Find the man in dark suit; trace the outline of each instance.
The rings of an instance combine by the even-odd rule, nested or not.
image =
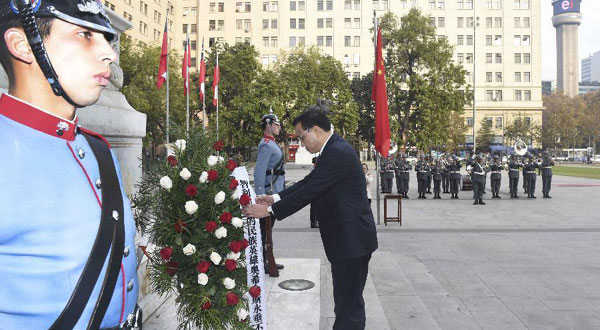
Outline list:
[[[270,214],[276,215],[278,219],[284,219],[312,202],[319,217],[320,232],[327,257],[331,264],[336,318],[333,329],[338,330],[364,329],[366,320],[363,295],[371,255],[378,247],[375,224],[366,193],[366,182],[360,161],[352,147],[340,136],[331,132],[331,124],[325,113],[319,110],[309,109],[294,120],[293,124],[298,137],[310,153],[320,153],[315,169],[302,180],[275,195],[257,197],[258,204],[247,205],[242,212],[248,217],[264,217]]]

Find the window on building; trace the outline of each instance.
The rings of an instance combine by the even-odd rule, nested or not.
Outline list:
[[[271,19],[271,28],[274,29],[278,29],[278,20],[276,19]]]
[[[263,44],[264,47],[269,47],[269,37],[264,37],[262,38]]]
[[[530,54],[531,53],[523,53],[523,63],[525,64],[529,64],[531,63]]]
[[[521,44],[521,36],[519,35],[515,35],[514,38],[514,46],[520,46]]]
[[[491,17],[486,17],[486,28],[491,28],[493,27],[492,23],[493,25],[493,18]]]
[[[531,101],[531,91],[529,90],[525,90],[523,94],[525,102],[526,101]],[[530,123],[527,123],[528,127]]]
[[[142,1],[140,1],[140,12],[145,15],[147,15],[148,9],[148,5]]]
[[[473,0],[465,0],[464,5],[465,8],[463,9],[472,10],[473,8]]]
[[[502,128],[503,124],[503,118],[501,117],[496,117],[495,119],[496,125],[495,123],[495,128]]]
[[[327,0],[326,5],[326,10],[330,10],[329,11],[333,10],[333,0]]]
[[[261,57],[261,61],[262,65],[266,65],[265,66],[269,64],[269,55],[262,55]]]
[[[437,3],[437,9],[441,10],[445,9],[445,0],[438,0]]]
[[[348,29],[352,27],[352,19],[350,18],[345,18],[344,23],[344,28]]]
[[[502,26],[502,17],[495,17],[494,20],[494,27],[497,28],[501,28]]]
[[[361,27],[361,23],[360,18],[354,18],[353,23],[353,28],[358,29],[362,28]]]
[[[182,10],[182,14],[184,17],[189,15],[189,7],[184,7]],[[155,12],[156,14],[156,11]],[[156,15],[155,16],[156,18]]]
[[[528,28],[530,27],[530,17],[523,17],[523,27]]]
[[[298,45],[300,46],[304,46],[305,44],[305,38],[306,37],[302,36],[298,38]]]
[[[354,36],[354,47],[360,47],[360,36]]]
[[[522,40],[522,45],[527,46],[531,45],[530,44],[530,36],[528,35],[523,35]]]
[[[521,53],[515,53],[514,56],[514,63],[516,64],[520,64],[522,63],[521,58]]]
[[[522,77],[521,72],[515,72],[515,82],[521,82]]]
[[[290,19],[290,29],[296,29],[297,25],[296,24],[297,20],[295,18],[291,18],[293,19]]]
[[[530,72],[524,72],[523,75],[523,81],[526,82],[531,82],[531,77]]]
[[[318,0],[317,3],[317,10],[319,11],[323,11],[324,9],[324,0]]]
[[[192,34],[196,34],[197,32],[197,24],[191,24],[190,27],[190,33]],[[222,30],[223,28],[223,22],[221,19],[219,22],[219,30]]]
[[[464,45],[464,36],[462,35],[457,35],[457,45]]]
[[[267,1],[263,1],[263,5],[262,3],[263,8],[263,12],[268,12],[269,10],[269,2]],[[238,11],[238,13],[241,9],[241,3],[238,3],[240,6],[239,10],[236,6],[236,11]]]
[[[301,18],[299,19],[298,20],[298,29],[305,29],[305,19]]]
[[[433,26],[436,26],[436,18],[434,17],[429,17],[430,24]]]
[[[351,36],[345,36],[344,39],[344,44],[346,47],[350,47],[351,45]]]
[[[466,17],[466,26],[464,27],[472,28],[473,26],[473,17]]]
[[[317,36],[317,46],[324,46],[324,37],[322,36]]]
[[[295,36],[291,36],[290,38],[289,36],[289,47],[294,47],[296,46],[297,40]]]
[[[244,11],[248,13],[249,12],[251,12],[251,2],[245,2],[244,5]]]
[[[466,61],[467,63],[471,63],[472,65],[473,61],[473,54],[471,53],[467,53],[466,56]]]
[[[486,123],[486,125],[489,125],[487,126],[492,127],[493,120],[492,117],[485,117],[484,119]]]
[[[502,54],[500,53],[496,53],[495,56],[495,63],[502,63]]]
[[[496,46],[501,46],[502,44],[502,35],[495,35],[494,39],[494,43],[492,43]]]
[[[491,53],[486,53],[486,62],[484,63],[492,63],[493,58],[493,54]]]
[[[493,82],[492,76],[493,78],[493,73],[491,72],[486,72],[486,82],[490,83]]]
[[[329,47],[333,46],[333,40],[332,36],[326,36],[326,46]]]
[[[491,35],[486,35],[486,46],[492,46],[493,42],[493,36]]]
[[[278,47],[278,37],[271,37],[271,47]]]
[[[466,41],[467,45],[473,45],[473,35],[467,35],[466,37]]]
[[[331,18],[327,18],[325,21],[326,27],[328,28],[332,28],[333,26],[333,19]]]
[[[457,60],[458,64],[460,64],[464,63],[464,54],[462,53],[457,53]]]
[[[347,10],[352,10],[352,1],[350,0],[345,0],[344,5],[344,9]]]
[[[488,9],[492,9],[492,0],[485,0],[485,8]]]
[[[160,39],[160,31],[159,31],[155,29],[154,30],[154,39],[155,41],[159,41]]]
[[[431,9],[435,9],[436,7],[436,1],[434,0],[429,0],[429,8]]]
[[[462,17],[457,17],[457,28],[462,28],[464,24],[464,18]]]
[[[263,19],[262,22],[262,26],[263,30],[266,29],[270,28],[269,27],[269,20],[267,19]],[[291,26],[290,27],[291,29]]]
[[[515,28],[519,28],[520,26],[520,17],[514,17],[514,26]]]
[[[215,20],[210,20],[209,23],[209,30],[214,30],[216,25],[214,24],[216,24]],[[188,24],[183,24],[182,26],[182,30],[183,34],[186,34],[188,31]]]
[[[496,72],[495,77],[495,81],[498,82],[502,82],[502,72]]]
[[[236,12],[243,12],[243,3],[241,2],[236,2]],[[268,2],[264,2],[266,3],[263,3],[263,9],[264,11],[268,11]],[[264,7],[265,5],[267,6],[266,8]]]
[[[438,17],[438,27],[443,28],[445,27],[445,18],[443,17]]]
[[[297,2],[295,1],[290,1],[290,11],[296,11],[297,6]]]
[[[249,32],[251,29],[251,19],[245,19],[244,22],[244,28],[246,32]]]
[[[305,1],[298,1],[298,11],[304,11],[305,9]]]
[[[318,19],[317,20],[317,28],[323,28],[324,26],[324,19],[320,18]]]
[[[465,9],[464,6],[464,0],[457,0],[457,9]]]
[[[216,10],[216,3],[213,2],[209,4],[209,11],[210,13],[214,13]]]
[[[492,101],[494,97],[493,94],[493,90],[486,90],[486,101]]]
[[[472,127],[473,125],[473,117],[467,117],[466,120],[466,124],[468,127]],[[472,144],[472,139],[471,142]]]
[[[217,8],[218,12],[224,12],[224,7],[225,7],[223,2],[219,2]]]
[[[520,90],[515,90],[514,93],[514,99],[517,101],[521,101],[522,99],[522,91]]]
[[[236,37],[235,39],[235,43],[238,44],[242,43],[243,42],[243,38],[241,37]]]
[[[361,8],[361,0],[354,0],[353,5],[354,3],[354,10],[360,10]]]

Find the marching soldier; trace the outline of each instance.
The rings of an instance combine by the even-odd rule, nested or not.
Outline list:
[[[528,163],[524,166],[524,170],[526,177],[525,177],[528,195],[528,198],[536,198],[535,194],[535,186],[537,177],[536,173],[536,169],[538,169],[539,165],[533,161],[533,154],[529,154],[528,159]]]
[[[390,154],[388,157],[381,157],[380,165],[381,185],[382,193],[392,193],[394,174],[394,163],[392,159]]]
[[[523,185],[524,193],[529,195],[529,194],[528,187],[529,189],[528,183],[526,170],[527,160],[527,156],[528,158],[527,154],[523,159],[522,176],[523,174]]]
[[[442,166],[439,160],[436,160],[434,164],[431,169],[432,177],[434,184],[434,195],[433,199],[441,199],[440,193],[441,193],[442,170]]]
[[[450,189],[451,195],[451,199],[459,199],[458,195],[461,178],[460,169],[461,171],[461,164],[459,158],[455,155],[452,159],[452,163],[450,164],[449,171]]]
[[[426,156],[426,161],[429,166],[430,170],[427,174],[427,194],[431,194],[432,175],[431,170],[434,164],[433,160],[431,156]]]
[[[261,126],[263,129],[263,137],[259,143],[258,148],[257,160],[254,171],[254,182],[256,195],[270,195],[278,193],[284,189],[285,181],[285,166],[284,155],[275,140],[275,136],[279,135],[281,128],[279,118],[271,111],[261,118]],[[260,220],[262,241],[264,251],[266,240],[266,218],[261,218]],[[271,227],[273,227],[276,219],[272,217],[271,222]],[[284,269],[283,265],[276,264],[278,269]],[[317,220],[319,215],[313,214]],[[269,268],[265,267],[265,270]]]
[[[402,198],[409,199],[407,194],[409,190],[409,179],[410,175],[409,171],[413,168],[410,164],[406,159],[405,153],[400,156],[396,161],[396,168],[397,172],[396,173],[398,193],[402,194]],[[397,160],[400,159],[400,161]]]
[[[441,168],[442,168],[441,172],[442,178],[442,189],[444,194],[449,193],[449,176],[450,172],[449,167],[449,157],[447,154],[443,159],[441,163]]]
[[[0,95],[0,147],[4,161],[0,163],[0,257],[1,271],[0,327],[4,329],[130,329],[142,325],[141,311],[136,307],[138,290],[136,250],[134,241],[136,229],[129,201],[123,188],[119,162],[103,136],[79,127],[76,109],[94,104],[110,81],[110,65],[118,59],[110,43],[118,38],[101,3],[94,0],[73,0],[15,1],[1,0],[0,5],[0,62],[8,75],[9,93]]]
[[[542,169],[543,191],[544,198],[550,198],[552,197],[548,194],[551,188],[552,174],[553,176],[552,170],[552,166],[556,165],[555,164],[553,160],[552,160],[547,152],[545,152],[543,158],[543,160],[541,165]]]
[[[511,154],[511,159],[508,165],[509,187],[511,198],[518,198],[517,194],[518,192],[519,171],[519,167],[524,167],[517,159],[517,154]]]
[[[415,170],[417,173],[419,199],[427,199],[426,195],[425,197],[426,191],[427,177],[430,170],[429,164],[425,160],[424,154],[419,155],[419,160],[415,166]]]
[[[474,196],[474,201],[473,205],[485,205],[482,199],[483,195],[483,184],[485,181],[485,170],[482,164],[482,159],[480,155],[475,156],[475,161],[472,166],[472,181]]]
[[[492,194],[492,198],[497,198],[497,199],[501,198],[499,195],[499,191],[501,183],[501,176],[502,178],[501,172],[502,166],[500,163],[500,159],[498,155],[495,155],[493,164],[490,167],[491,174],[490,175],[490,182]]]

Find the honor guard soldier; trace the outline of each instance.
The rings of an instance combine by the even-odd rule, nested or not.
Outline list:
[[[532,153],[527,156],[528,160],[527,164],[524,166],[525,178],[527,188],[528,198],[536,198],[535,194],[534,196],[535,191],[536,179],[537,179],[536,170],[540,166],[534,162]]]
[[[75,110],[94,104],[110,80],[110,65],[117,57],[110,43],[117,38],[102,4],[94,0],[0,0],[0,62],[8,75],[9,93],[0,95],[0,147],[4,160],[0,164],[0,282],[2,286],[0,297],[0,329],[140,329],[142,320],[141,312],[136,306],[138,290],[136,251],[134,241],[136,230],[129,202],[122,185],[119,163],[103,136],[79,127]]]
[[[409,172],[412,168],[411,164],[406,160],[405,154],[401,154],[401,156],[396,159],[396,167],[397,173],[396,171],[397,185],[398,191],[402,196],[402,198],[409,199],[407,194],[409,190],[409,184],[410,172]]]
[[[522,173],[523,177],[523,185],[524,193],[528,195],[529,197],[529,192],[528,187],[529,189],[527,177],[526,166],[528,163],[528,159],[529,155],[527,153],[523,159]]]
[[[432,174],[431,170],[434,164],[434,163],[431,156],[426,156],[425,160],[429,166],[429,171],[427,174],[427,194],[431,194],[432,175]]]
[[[511,159],[508,165],[509,187],[511,198],[518,198],[517,194],[518,192],[519,170],[520,167],[524,165],[517,160],[517,154],[511,154]]]
[[[419,157],[420,158],[415,166],[415,170],[417,173],[419,199],[427,199],[426,195],[425,197],[426,191],[427,177],[430,171],[429,164],[425,161],[425,157],[422,153]]]
[[[431,169],[431,172],[434,185],[434,195],[433,199],[441,199],[440,192],[441,194],[441,186],[442,176],[441,171],[442,173],[442,168],[441,164],[439,160],[436,160],[434,164]]]
[[[449,156],[446,155],[443,159],[441,163],[442,171],[441,170],[442,178],[442,189],[444,194],[449,193],[449,176],[450,172],[449,165],[450,165]]]
[[[482,164],[482,157],[479,155],[475,156],[475,161],[472,166],[472,181],[474,196],[474,201],[473,205],[485,205],[482,199],[483,195],[483,184],[485,181],[485,175],[486,173],[483,165]]]
[[[493,163],[490,167],[490,182],[492,194],[492,198],[497,198],[497,199],[501,198],[499,195],[499,191],[501,183],[501,181],[502,173],[501,175],[502,166],[500,163],[500,159],[498,155],[495,155],[493,159]]]
[[[451,199],[459,199],[458,194],[461,178],[460,170],[461,168],[461,164],[459,159],[456,155],[452,157],[452,162],[449,167],[449,175],[450,185]]]
[[[381,156],[380,167],[381,182],[382,188],[381,186],[382,193],[392,193],[394,174],[394,163],[389,154],[387,158]]]
[[[272,110],[261,118],[261,126],[263,129],[263,137],[258,145],[257,159],[253,175],[256,195],[269,195],[276,194],[284,189],[285,181],[285,166],[284,155],[282,151],[275,140],[275,136],[279,135],[281,129],[279,120]],[[266,218],[261,218],[260,220],[263,249],[265,248],[266,238]],[[271,228],[275,223],[275,217],[271,218]],[[278,269],[284,269],[283,265],[276,264]],[[318,215],[315,216],[318,221]]]
[[[550,198],[552,197],[548,194],[551,188],[552,174],[553,176],[552,170],[552,166],[556,165],[555,164],[553,160],[552,160],[547,152],[545,152],[543,156],[543,160],[541,165],[542,169],[543,191],[544,198]]]

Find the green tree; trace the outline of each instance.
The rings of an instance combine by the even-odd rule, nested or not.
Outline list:
[[[557,92],[543,98],[546,109],[543,113],[543,120],[542,141],[544,148],[564,148],[572,146],[576,141],[578,121],[584,106],[583,102],[579,99],[570,98],[562,93]]]
[[[476,145],[477,152],[484,152],[488,151],[494,137],[494,133],[492,129],[492,122],[485,119],[487,118],[483,118],[480,123],[480,127],[477,133],[477,147]]]
[[[360,139],[365,142],[366,142],[368,150],[370,150],[370,146],[374,144],[375,138],[374,130],[375,124],[375,113],[374,104],[371,99],[372,87],[372,80],[373,74],[372,72],[364,76],[358,78],[354,78],[351,82],[350,87],[354,100],[357,106],[359,120],[356,135]]]
[[[528,144],[534,144],[540,142],[541,138],[541,127],[540,123],[535,122],[531,122],[524,116],[520,113],[519,113],[513,118],[512,122],[508,123],[505,128],[505,136],[509,144],[513,144],[517,139],[521,139]]]
[[[583,113],[581,123],[582,121],[582,133],[586,136],[588,141],[588,145],[594,147],[595,151],[595,142],[598,137],[600,137],[600,91],[596,91],[585,94],[583,97],[583,102],[585,103],[585,107]]]
[[[449,128],[448,137],[445,142],[442,149],[447,152],[454,153],[458,151],[460,147],[465,144],[465,133],[467,129],[464,118],[461,113],[453,112],[450,117],[449,123],[448,124]]]
[[[444,38],[437,39],[436,29],[430,22],[428,17],[423,15],[418,9],[411,9],[408,14],[399,19],[391,12],[386,13],[381,20],[386,58],[386,68],[390,115],[393,127],[397,128],[396,135],[402,149],[408,144],[424,149],[443,145],[454,132],[447,124],[454,113],[462,114],[465,106],[469,101],[469,91],[465,92],[465,69],[453,63],[453,49]]]

